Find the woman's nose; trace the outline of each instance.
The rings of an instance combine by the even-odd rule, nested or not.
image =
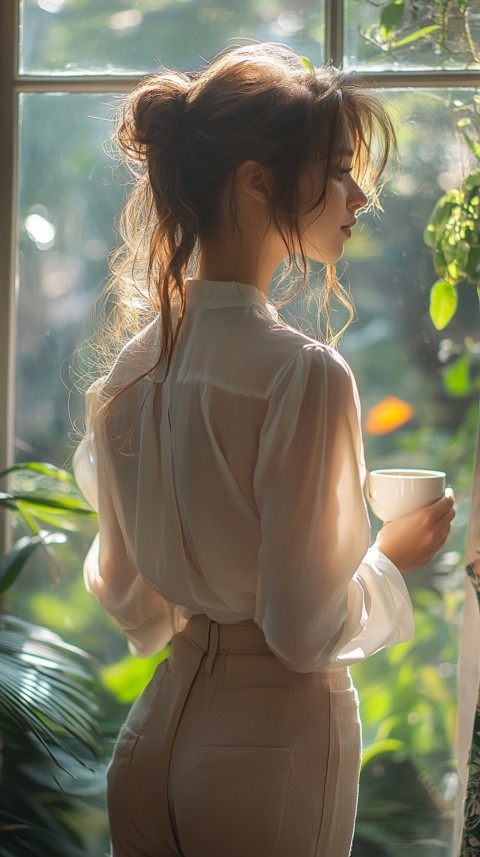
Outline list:
[[[348,208],[351,210],[355,210],[359,209],[363,207],[367,204],[368,200],[367,196],[353,178],[351,180],[351,186],[349,190],[348,201]]]

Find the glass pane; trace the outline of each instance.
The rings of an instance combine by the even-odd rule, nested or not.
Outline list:
[[[202,63],[201,58],[209,59],[229,44],[240,39],[286,42],[297,51],[310,57],[317,65],[324,60],[324,0],[305,0],[296,8],[287,0],[234,0],[198,0],[119,0],[21,0],[21,19],[20,72],[27,74],[62,74],[129,73],[155,71],[161,64],[179,69],[196,68]]]
[[[480,16],[477,2],[458,3],[453,0],[414,3],[403,0],[345,0],[346,31],[345,38],[344,65],[352,68],[393,69],[433,69],[478,68],[480,61]]]
[[[115,243],[114,218],[121,205],[124,189],[121,175],[112,176],[114,164],[103,151],[113,95],[26,94],[21,97],[18,304],[17,329],[16,418],[16,461],[41,460],[68,467],[78,438],[71,424],[81,413],[81,396],[75,393],[69,367],[76,345],[82,338],[83,321],[106,272],[107,254]],[[125,641],[84,588],[81,564],[97,528],[94,520],[79,523],[71,516],[66,523],[78,525],[78,531],[68,533],[68,542],[51,550],[49,567],[41,550],[37,551],[8,594],[8,612],[45,627],[94,655],[101,655],[103,667],[125,660]],[[96,775],[84,771],[78,804],[74,811],[68,802],[64,819],[77,831],[82,855],[102,855],[108,851],[101,768]],[[127,709],[102,689],[102,710],[98,716],[102,737],[102,760],[108,759],[119,722],[124,718]],[[47,530],[56,530],[62,519],[48,517],[39,524]],[[30,493],[34,484],[31,476],[21,475],[20,490]],[[46,479],[37,489],[46,495],[53,487]],[[14,540],[24,534],[17,519]]]
[[[478,393],[474,388],[472,363],[465,371],[469,377],[463,390],[454,382],[455,368],[470,353],[465,341],[478,342],[478,301],[474,285],[459,286],[459,308],[452,322],[442,331],[435,330],[429,315],[429,290],[436,279],[430,250],[424,244],[423,233],[434,205],[445,190],[458,187],[470,163],[466,149],[456,137],[456,121],[460,103],[472,104],[473,92],[413,91],[389,93],[395,109],[395,122],[399,137],[400,165],[382,199],[384,210],[379,217],[365,215],[347,248],[348,278],[358,317],[339,345],[356,374],[361,396],[367,467],[415,467],[445,470],[458,499],[459,514],[446,549],[426,568],[408,575],[407,583],[415,609],[416,633],[413,643],[385,650],[351,671],[359,690],[365,747],[381,749],[382,740],[399,740],[405,753],[406,767],[396,769],[388,752],[364,768],[360,790],[359,818],[385,831],[385,845],[395,839],[395,854],[421,853],[433,857],[439,856],[438,842],[451,842],[451,830],[448,811],[452,809],[456,778],[452,770],[457,698],[455,681],[463,585],[464,524],[468,508],[476,430]],[[411,775],[411,793],[405,785],[399,791],[410,806],[408,835],[401,821],[395,822],[396,782]],[[389,804],[393,809],[388,825],[370,813],[376,792],[385,810]],[[431,783],[444,812],[428,808],[427,789],[417,787],[420,782]],[[362,842],[362,825],[357,828],[357,842]],[[369,846],[358,854],[371,854]],[[392,676],[387,687],[384,676]]]
[[[120,182],[111,178],[114,164],[103,151],[102,144],[109,134],[106,120],[114,96],[54,94],[25,94],[21,100],[21,122],[20,233],[17,378],[17,442],[20,454],[24,451],[29,458],[43,457],[61,466],[66,462],[72,448],[69,444],[70,426],[69,406],[69,357],[74,350],[80,324],[96,290],[106,275],[106,257],[114,242],[113,219],[121,203],[123,189]],[[71,398],[70,405],[75,416],[75,398]]]

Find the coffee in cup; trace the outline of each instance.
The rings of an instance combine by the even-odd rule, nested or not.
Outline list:
[[[414,469],[384,469],[372,471],[368,474],[366,484],[366,497],[373,512],[383,523],[416,511],[428,505],[438,499],[445,493],[446,481],[446,474],[441,471]]]

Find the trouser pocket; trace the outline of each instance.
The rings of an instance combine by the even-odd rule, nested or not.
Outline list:
[[[198,838],[198,857],[246,857],[274,857],[276,845],[281,827],[286,787],[294,758],[294,750],[289,748],[270,747],[204,746],[199,753],[197,785],[190,809],[192,824]]]
[[[294,748],[282,746],[292,695],[290,688],[274,687],[242,687],[233,689],[217,689],[212,694],[204,727],[195,750],[186,734],[187,743],[182,750],[181,738],[176,747],[177,760],[182,757],[182,777],[175,780],[175,815],[184,857],[274,857],[282,823],[286,790],[294,759]]]

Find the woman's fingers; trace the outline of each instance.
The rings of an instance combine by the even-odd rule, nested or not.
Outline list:
[[[453,511],[452,520],[455,515],[454,504],[454,495],[449,488],[449,494],[445,493],[442,497],[422,509],[426,516],[430,518],[434,521],[443,517],[444,515],[449,514]]]
[[[402,573],[429,563],[446,541],[450,531],[451,523],[455,516],[454,498],[453,493],[449,492],[428,506],[416,512],[385,524],[377,537],[377,546],[391,559]]]

